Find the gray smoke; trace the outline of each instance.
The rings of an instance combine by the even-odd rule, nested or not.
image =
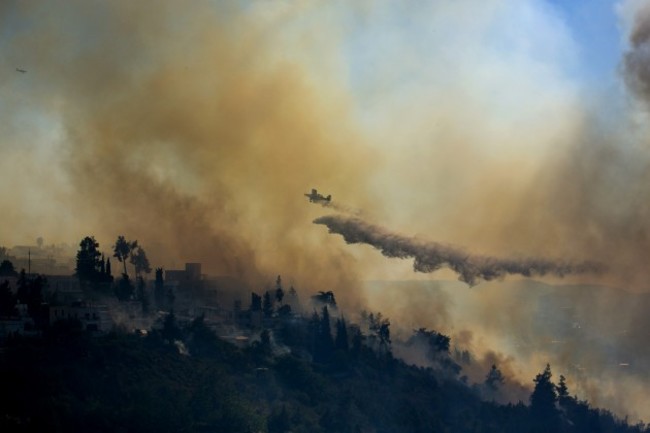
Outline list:
[[[594,262],[584,262],[576,263],[565,261],[535,258],[507,259],[469,254],[460,248],[398,235],[354,217],[331,215],[315,219],[313,223],[327,226],[330,233],[340,234],[348,244],[364,243],[372,246],[381,251],[384,256],[392,258],[414,258],[413,269],[417,272],[429,273],[446,267],[459,274],[459,280],[474,286],[480,280],[488,281],[509,275],[538,276],[549,274],[562,277],[569,274],[592,273],[600,273],[605,269],[601,264]]]
[[[647,66],[650,65],[650,5],[643,5],[637,12],[635,16],[632,30],[629,37],[630,49],[625,55],[623,63],[624,69],[624,77],[629,88],[639,97],[647,103],[650,102],[650,68]]]

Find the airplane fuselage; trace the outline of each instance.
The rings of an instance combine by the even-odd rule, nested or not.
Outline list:
[[[323,194],[318,193],[316,189],[312,189],[311,193],[309,193],[303,194],[307,197],[308,197],[310,202],[330,202],[331,200],[331,195],[325,196],[321,195]]]

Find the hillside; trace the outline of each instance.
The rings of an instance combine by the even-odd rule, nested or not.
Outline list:
[[[259,341],[246,348],[238,348],[217,338],[200,318],[182,326],[169,314],[159,329],[142,336],[116,331],[104,336],[93,337],[78,330],[73,322],[58,324],[41,339],[16,339],[3,349],[0,366],[0,378],[6,398],[0,410],[1,431],[93,431],[284,432],[524,432],[559,427],[566,432],[643,432],[643,426],[630,427],[607,412],[590,408],[586,403],[568,397],[550,405],[553,417],[543,416],[526,402],[513,405],[501,405],[480,399],[475,388],[467,385],[453,373],[453,361],[448,362],[449,369],[427,369],[410,366],[392,356],[387,346],[377,345],[372,335],[356,333],[354,324],[346,327],[347,340],[335,339],[323,329],[324,310],[320,317],[276,319],[272,328],[261,332]],[[437,357],[448,359],[442,344]],[[544,426],[550,418],[556,423]]]

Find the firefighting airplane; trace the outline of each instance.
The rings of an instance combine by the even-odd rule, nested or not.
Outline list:
[[[317,189],[312,189],[310,194],[303,194],[307,197],[308,197],[310,202],[320,203],[325,202],[331,202],[331,195],[325,196],[317,192]]]

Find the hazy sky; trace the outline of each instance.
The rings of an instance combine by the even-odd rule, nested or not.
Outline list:
[[[372,222],[404,234],[458,245],[476,254],[609,261],[621,256],[627,267],[613,280],[627,282],[640,252],[650,251],[650,241],[645,242],[645,189],[636,186],[645,170],[644,116],[626,90],[620,65],[639,1],[440,1],[420,2],[197,2],[181,9],[175,2],[71,2],[59,7],[47,2],[8,1],[1,8],[0,124],[2,149],[0,197],[5,204],[3,244],[28,243],[40,235],[48,242],[75,242],[87,234],[95,234],[104,246],[121,233],[162,250],[175,250],[158,260],[166,265],[188,259],[219,262],[214,272],[237,273],[253,263],[264,272],[285,262],[274,253],[279,241],[292,256],[311,257],[296,251],[326,245],[333,264],[350,260],[361,273],[388,277],[410,271],[408,262],[377,267],[384,259],[365,248],[345,248],[310,222],[328,211],[307,205],[300,194],[317,186],[346,208],[359,210]],[[200,239],[212,236],[214,242],[202,249]]]

